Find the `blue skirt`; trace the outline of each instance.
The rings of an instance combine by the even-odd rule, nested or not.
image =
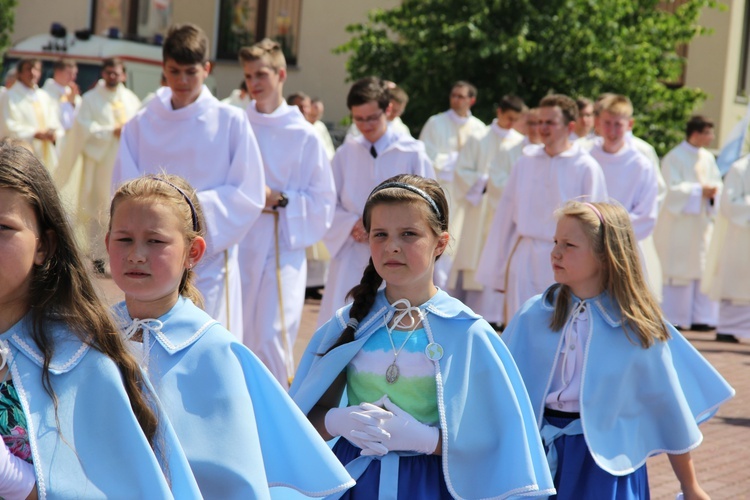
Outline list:
[[[549,498],[560,500],[650,500],[650,493],[646,465],[625,476],[615,476],[601,469],[595,462],[586,444],[584,436],[580,434],[571,436],[564,435],[557,438],[554,442],[558,455],[558,466],[554,479],[554,484],[557,490],[557,495]],[[576,419],[550,416],[545,415],[545,419],[551,424],[559,428],[563,428]]]
[[[442,457],[435,455],[413,455],[399,458],[398,499],[433,500],[452,499],[446,485],[442,469]],[[345,493],[341,498],[345,500],[369,500],[378,498],[381,464],[379,460],[373,460],[363,474],[356,481],[356,485]],[[333,447],[333,451],[344,466],[359,457],[361,450],[345,439],[341,437]]]

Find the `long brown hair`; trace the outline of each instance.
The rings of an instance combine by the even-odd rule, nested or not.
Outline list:
[[[49,326],[51,321],[63,322],[79,339],[109,357],[119,367],[127,394],[136,417],[152,448],[158,425],[151,394],[146,389],[142,372],[134,357],[127,350],[105,305],[98,295],[81,257],[59,195],[47,170],[31,152],[15,141],[1,141],[0,146],[0,188],[10,189],[22,195],[35,212],[41,244],[48,249],[45,262],[33,269],[28,301],[31,326],[31,337],[43,355],[42,384],[53,402],[56,418],[58,402],[50,380],[49,368],[55,345]]]
[[[603,273],[603,287],[617,305],[621,314],[623,328],[627,334],[630,329],[636,334],[642,347],[648,348],[656,341],[664,341],[670,338],[663,319],[661,310],[646,281],[642,269],[637,242],[633,231],[628,212],[622,206],[606,203],[583,203],[576,201],[569,201],[555,213],[558,218],[571,217],[579,222],[591,244],[594,255],[601,261]],[[571,292],[566,285],[557,285],[559,289],[550,326],[555,331],[561,330],[566,322],[570,312]]]
[[[126,199],[132,199],[143,200],[147,199],[164,200],[174,209],[180,218],[187,248],[198,237],[205,237],[205,221],[201,206],[194,188],[183,177],[164,173],[144,176],[126,182],[119,187],[113,197],[110,208],[110,219],[109,230],[111,230],[111,222],[118,203]],[[193,301],[198,307],[203,308],[205,300],[195,284],[195,272],[190,268],[184,271],[178,290],[179,294]]]
[[[402,174],[387,179],[372,191],[365,205],[362,219],[365,230],[369,233],[370,229],[370,218],[372,210],[375,206],[383,204],[414,204],[422,208],[427,222],[435,235],[439,236],[448,231],[449,223],[448,203],[444,192],[438,183],[433,180],[414,175]],[[346,297],[354,300],[349,313],[349,318],[354,320],[358,323],[365,318],[370,311],[375,300],[377,292],[383,281],[382,277],[378,274],[371,257],[359,284],[350,290]],[[356,325],[350,322],[342,332],[339,338],[328,351],[353,340],[356,329]],[[394,183],[411,186],[423,192],[434,202],[437,212],[424,197],[403,187],[382,187]],[[437,255],[436,260],[441,256]]]

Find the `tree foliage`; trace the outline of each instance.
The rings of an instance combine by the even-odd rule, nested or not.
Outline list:
[[[11,43],[10,34],[13,30],[15,15],[15,8],[17,4],[17,0],[0,0],[0,55],[4,53]],[[0,70],[2,70],[2,59],[0,59]]]
[[[660,1],[656,0],[404,0],[400,6],[389,10],[373,10],[367,22],[348,26],[352,39],[335,50],[340,53],[351,53],[347,68],[351,79],[373,74],[397,82],[411,95],[406,120],[421,125],[431,114],[446,108],[450,86],[455,80],[469,80],[480,90],[473,113],[487,122],[495,116],[494,105],[503,94],[514,93],[533,105],[550,92],[594,98],[605,91],[629,95],[636,109],[636,134],[648,140],[662,154],[684,138],[684,125],[692,111],[707,97],[702,90],[669,84],[680,79],[685,62],[675,49],[707,31],[697,24],[701,9],[719,5],[715,0]],[[670,11],[662,9],[666,3]]]

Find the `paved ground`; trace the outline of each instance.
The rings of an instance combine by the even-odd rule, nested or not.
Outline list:
[[[715,343],[713,333],[686,332],[686,336],[693,344],[733,386],[737,393],[736,397],[722,407],[715,417],[702,426],[705,441],[693,454],[699,480],[704,489],[716,500],[750,499],[750,474],[748,466],[750,459],[750,341],[739,344]],[[673,500],[680,486],[674,477],[666,456],[660,455],[648,460],[652,500]],[[308,300],[305,305],[300,333],[295,346],[295,357],[297,362],[315,328],[320,301]],[[121,294],[110,280],[99,280],[100,285],[110,302],[121,300]]]

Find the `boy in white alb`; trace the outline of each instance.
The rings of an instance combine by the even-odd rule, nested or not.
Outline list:
[[[721,176],[712,153],[705,149],[714,139],[714,123],[698,114],[687,122],[686,139],[667,154],[662,161],[662,173],[669,189],[658,219],[654,235],[655,244],[661,261],[664,279],[662,308],[666,319],[676,326],[704,331],[712,329],[716,324],[718,317],[718,304],[700,291],[700,281],[704,270],[706,254],[721,193]]]
[[[460,235],[456,235],[457,245],[448,285],[453,295],[491,323],[500,323],[503,295],[493,288],[483,286],[475,280],[476,267],[489,231],[489,227],[513,166],[520,157],[525,137],[512,128],[524,109],[524,102],[518,96],[508,95],[502,98],[497,107],[497,116],[482,136],[471,136],[459,155],[456,169],[455,192],[459,198],[454,203],[463,214],[465,222]]]
[[[346,295],[360,280],[370,257],[368,238],[361,219],[365,203],[372,189],[385,180],[399,174],[411,174],[434,178],[434,171],[422,143],[410,137],[396,133],[388,127],[387,112],[391,105],[389,91],[385,82],[376,77],[367,77],[359,80],[353,84],[347,97],[347,105],[361,135],[344,143],[336,152],[332,163],[337,199],[333,224],[324,239],[331,256],[331,264],[318,318],[318,327],[329,320],[336,311],[347,303]]]
[[[438,181],[446,192],[450,211],[453,215],[450,221],[450,234],[461,234],[463,219],[454,202],[460,198],[455,191],[455,174],[458,155],[470,136],[483,134],[486,127],[484,123],[471,114],[471,107],[475,104],[477,96],[477,88],[466,81],[457,81],[452,87],[450,94],[450,107],[447,111],[431,116],[422,128],[419,138],[425,145],[425,149],[432,162]],[[448,280],[452,265],[454,251],[450,246],[437,262],[435,268],[435,285],[441,288],[447,288]]]
[[[265,203],[264,190],[265,183],[260,152],[245,112],[236,107],[220,103],[203,84],[211,69],[208,60],[208,41],[204,32],[194,24],[172,26],[163,46],[164,61],[163,70],[167,85],[157,90],[155,97],[123,128],[119,150],[113,173],[113,187],[130,178],[164,171],[184,177],[197,191],[206,218],[207,234],[207,254],[196,269],[198,278],[197,285],[205,300],[205,310],[239,338],[242,333],[242,314],[241,281],[238,262],[238,244],[259,215]]]
[[[251,47],[241,49],[239,56],[252,100],[247,109],[247,114],[261,150],[265,174],[266,203],[262,213],[240,244],[240,267],[243,279],[242,285],[244,323],[243,341],[264,363],[284,387],[288,387],[294,371],[292,350],[300,324],[305,296],[307,269],[305,248],[321,240],[332,223],[336,200],[333,178],[322,142],[297,106],[289,106],[283,97],[283,85],[287,76],[285,59],[279,43],[266,39]]]
[[[635,235],[638,241],[644,268],[650,286],[657,296],[661,296],[661,269],[653,244],[644,246],[644,242],[649,242],[655,226],[659,210],[658,200],[659,188],[658,172],[648,158],[635,149],[628,137],[633,124],[633,105],[627,96],[610,94],[600,102],[601,109],[598,119],[601,136],[595,139],[590,153],[601,167],[605,177],[609,196],[618,202],[628,211]]]
[[[392,82],[386,81],[387,86],[391,97],[390,101],[391,105],[386,115],[389,129],[398,134],[403,134],[409,137],[413,137],[407,125],[402,121],[401,117],[405,110],[409,100],[408,94],[403,89]],[[361,133],[355,123],[352,123],[349,128],[345,137],[345,141],[358,137]]]
[[[576,142],[571,144],[569,137],[575,126],[578,110],[575,101],[565,95],[550,95],[540,100],[540,132],[543,145],[531,145],[524,148],[523,155],[513,168],[496,211],[485,246],[481,254],[476,273],[477,281],[485,286],[505,292],[503,321],[505,325],[526,300],[542,292],[555,282],[550,260],[556,223],[553,212],[568,200],[584,198],[588,201],[601,201],[607,198],[604,175],[595,160]]]
[[[750,340],[750,252],[750,154],[732,164],[724,179],[718,213],[708,253],[705,272],[703,276],[702,289],[712,300],[720,301],[716,340],[736,343],[740,337]]]

